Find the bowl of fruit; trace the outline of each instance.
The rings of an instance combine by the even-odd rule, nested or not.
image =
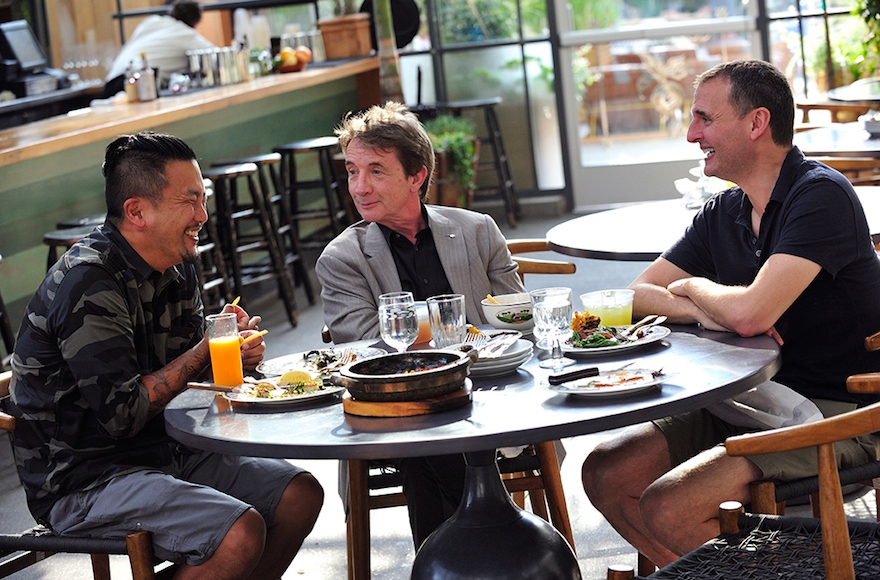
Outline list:
[[[275,59],[274,65],[276,70],[283,73],[297,72],[303,70],[310,61],[312,57],[312,53],[310,49],[303,45],[293,48],[286,46],[281,48]]]

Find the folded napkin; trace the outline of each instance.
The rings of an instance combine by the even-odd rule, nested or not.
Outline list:
[[[709,412],[723,420],[734,425],[760,429],[770,429],[807,423],[823,419],[823,415],[814,403],[786,386],[772,381],[767,381],[733,398],[705,407]]]

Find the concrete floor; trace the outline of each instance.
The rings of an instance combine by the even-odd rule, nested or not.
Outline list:
[[[577,554],[584,580],[604,578],[608,563],[635,564],[635,551],[605,522],[588,501],[580,485],[580,465],[596,443],[614,434],[612,432],[563,440],[568,454],[562,466],[562,477],[573,527]],[[324,486],[326,498],[324,507],[314,530],[284,576],[285,579],[337,580],[346,578],[345,524],[341,503],[337,494],[337,462],[320,460],[294,461],[309,469]],[[320,303],[309,307],[302,288],[297,291],[300,308],[299,326],[290,328],[273,288],[267,290],[261,295],[247,296],[249,312],[264,315],[263,327],[271,330],[267,337],[267,358],[321,347],[320,332],[323,321]],[[390,508],[371,512],[373,578],[380,580],[408,580],[414,554],[405,508]],[[573,289],[575,295],[591,290],[626,286],[646,264],[573,259],[579,271],[562,282],[558,277],[537,275],[526,278],[526,286],[531,289],[563,283]],[[0,439],[0,532],[16,532],[33,525],[25,505],[24,495],[12,466],[8,444]],[[91,578],[87,556],[59,555],[12,577],[19,580]],[[502,227],[507,237],[541,237],[553,225],[572,216],[563,215],[525,220],[515,229]],[[113,579],[131,578],[125,557],[112,557]],[[869,495],[850,502],[849,509],[864,516],[872,509]],[[803,512],[802,507],[789,513]]]

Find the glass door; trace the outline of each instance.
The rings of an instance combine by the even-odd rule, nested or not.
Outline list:
[[[759,55],[755,2],[728,0],[687,0],[674,2],[657,0],[555,0],[560,34],[560,75],[562,83],[563,105],[567,123],[565,127],[574,211],[612,207],[621,203],[677,197],[673,180],[688,176],[688,169],[697,166],[702,154],[697,146],[685,141],[695,77],[718,62]]]

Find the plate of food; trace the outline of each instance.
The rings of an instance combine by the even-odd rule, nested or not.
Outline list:
[[[267,376],[280,376],[289,371],[300,370],[325,376],[334,371],[338,370],[347,364],[367,358],[387,354],[383,349],[372,347],[349,348],[345,347],[335,347],[331,348],[314,350],[278,357],[261,362],[257,365],[256,370]]]
[[[660,370],[640,369],[627,369],[601,373],[595,376],[558,385],[548,385],[548,389],[561,393],[582,396],[595,397],[600,396],[616,396],[640,392],[654,387],[669,379],[671,375],[664,373]]]
[[[663,326],[653,326],[644,329],[642,333],[637,335],[634,340],[621,338],[619,333],[628,327],[606,327],[601,325],[591,330],[573,331],[571,338],[563,343],[562,347],[565,354],[575,356],[588,356],[620,352],[635,349],[660,341],[671,334],[671,330]]]
[[[259,380],[248,377],[244,384],[228,392],[224,392],[223,397],[233,402],[265,404],[296,404],[310,402],[332,396],[344,390],[341,386],[326,385],[321,377],[302,370],[293,370],[286,372],[279,377]]]

